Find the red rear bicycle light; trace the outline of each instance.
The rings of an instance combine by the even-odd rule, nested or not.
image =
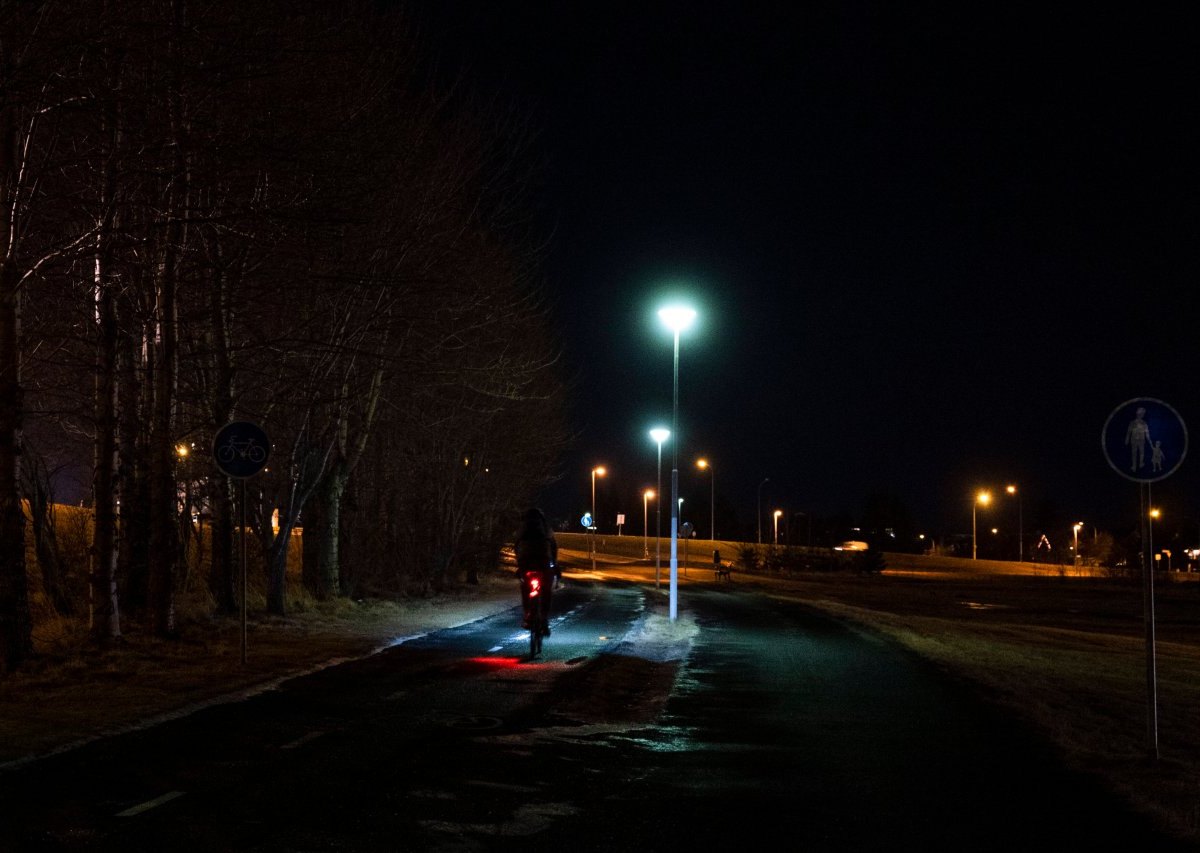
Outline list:
[[[537,596],[540,590],[540,580],[537,576],[530,577],[530,596]]]

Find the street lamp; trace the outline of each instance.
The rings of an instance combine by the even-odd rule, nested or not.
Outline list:
[[[603,466],[597,466],[591,470],[591,514],[594,527],[598,527],[598,520],[595,509],[596,503],[595,497],[596,479],[597,476],[605,476],[607,472]]]
[[[769,481],[769,478],[764,478],[759,484],[757,492],[757,510],[756,514],[757,528],[757,541],[760,546],[762,543],[761,519],[762,517],[761,510],[761,491],[764,484]]]
[[[692,323],[696,316],[695,310],[685,306],[669,306],[658,310],[658,316],[673,333],[674,342],[673,353],[673,409],[672,432],[676,437],[672,449],[672,507],[670,572],[669,619],[674,622],[677,618],[678,600],[678,528],[679,524],[678,487],[678,404],[680,333]]]
[[[1006,488],[1006,492],[1010,495],[1016,495],[1018,500],[1019,526],[1018,534],[1019,554],[1019,562],[1023,562],[1023,514],[1022,497],[1018,490],[1016,485],[1009,484]]]
[[[656,496],[655,490],[646,489],[643,494],[644,504],[644,559],[648,559],[648,501]]]
[[[1078,537],[1079,531],[1083,526],[1083,522],[1078,522],[1073,525],[1074,543],[1073,552],[1074,550],[1074,555],[1073,562],[1077,567],[1080,563],[1079,554]]]
[[[706,459],[697,460],[697,466],[702,469],[707,469],[710,475],[710,538],[715,541],[715,472],[711,463]]]
[[[985,506],[990,502],[991,496],[989,492],[985,491],[980,491],[976,496],[972,506],[972,560],[977,559],[977,507],[981,504]]]
[[[779,518],[784,514],[782,510],[776,509],[773,514],[774,528],[774,544],[778,546],[778,526]]]
[[[659,427],[649,430],[650,437],[656,442],[658,450],[658,495],[662,493],[661,475],[662,461],[662,455],[661,451],[662,445],[671,435],[670,431],[664,428]],[[656,503],[656,589],[660,587],[661,541],[661,498]]]
[[[1148,536],[1149,552],[1154,553],[1153,538],[1153,522],[1161,517],[1161,510],[1158,508],[1151,508],[1149,511]],[[1153,569],[1152,563],[1149,569]]]
[[[595,482],[598,475],[602,477],[606,474],[606,469],[602,466],[596,466],[591,471],[591,491],[592,489],[591,502],[592,534],[591,541],[592,570],[595,571],[596,556],[594,531],[598,529],[598,519],[595,508],[596,504],[595,497]]]

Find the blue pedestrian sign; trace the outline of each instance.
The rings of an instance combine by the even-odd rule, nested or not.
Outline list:
[[[270,443],[266,433],[255,423],[239,421],[227,424],[218,431],[213,441],[213,455],[219,469],[228,476],[241,479],[248,478],[258,473],[266,465],[270,452]]]
[[[1168,403],[1152,398],[1133,398],[1118,406],[1109,416],[1102,431],[1101,444],[1109,465],[1120,475],[1135,482],[1152,483],[1164,479],[1175,471],[1185,458],[1188,445],[1188,433],[1181,417]]]
[[[591,529],[593,525],[593,519],[590,513],[586,513],[581,517],[581,522],[582,526],[586,529]]]

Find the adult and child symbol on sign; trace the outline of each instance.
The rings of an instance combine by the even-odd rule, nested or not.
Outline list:
[[[1161,440],[1152,441],[1149,426],[1144,417],[1147,410],[1142,407],[1138,407],[1134,418],[1127,427],[1124,443],[1130,447],[1131,455],[1130,471],[1136,473],[1145,466],[1146,445],[1151,446],[1151,464],[1153,473],[1162,471],[1165,456]]]

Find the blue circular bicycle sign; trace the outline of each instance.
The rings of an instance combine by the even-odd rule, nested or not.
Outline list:
[[[1101,444],[1109,465],[1119,474],[1127,479],[1143,483],[1157,482],[1174,473],[1185,458],[1188,446],[1188,434],[1183,419],[1170,405],[1158,399],[1141,397],[1129,400],[1115,408],[1106,421],[1101,436]]]
[[[590,513],[585,513],[581,518],[581,525],[586,529],[590,529],[593,525],[593,519]]]
[[[259,472],[266,464],[270,454],[270,444],[266,432],[256,424],[244,421],[238,421],[227,424],[218,431],[213,442],[213,455],[217,465],[223,473],[234,478],[248,478]]]

